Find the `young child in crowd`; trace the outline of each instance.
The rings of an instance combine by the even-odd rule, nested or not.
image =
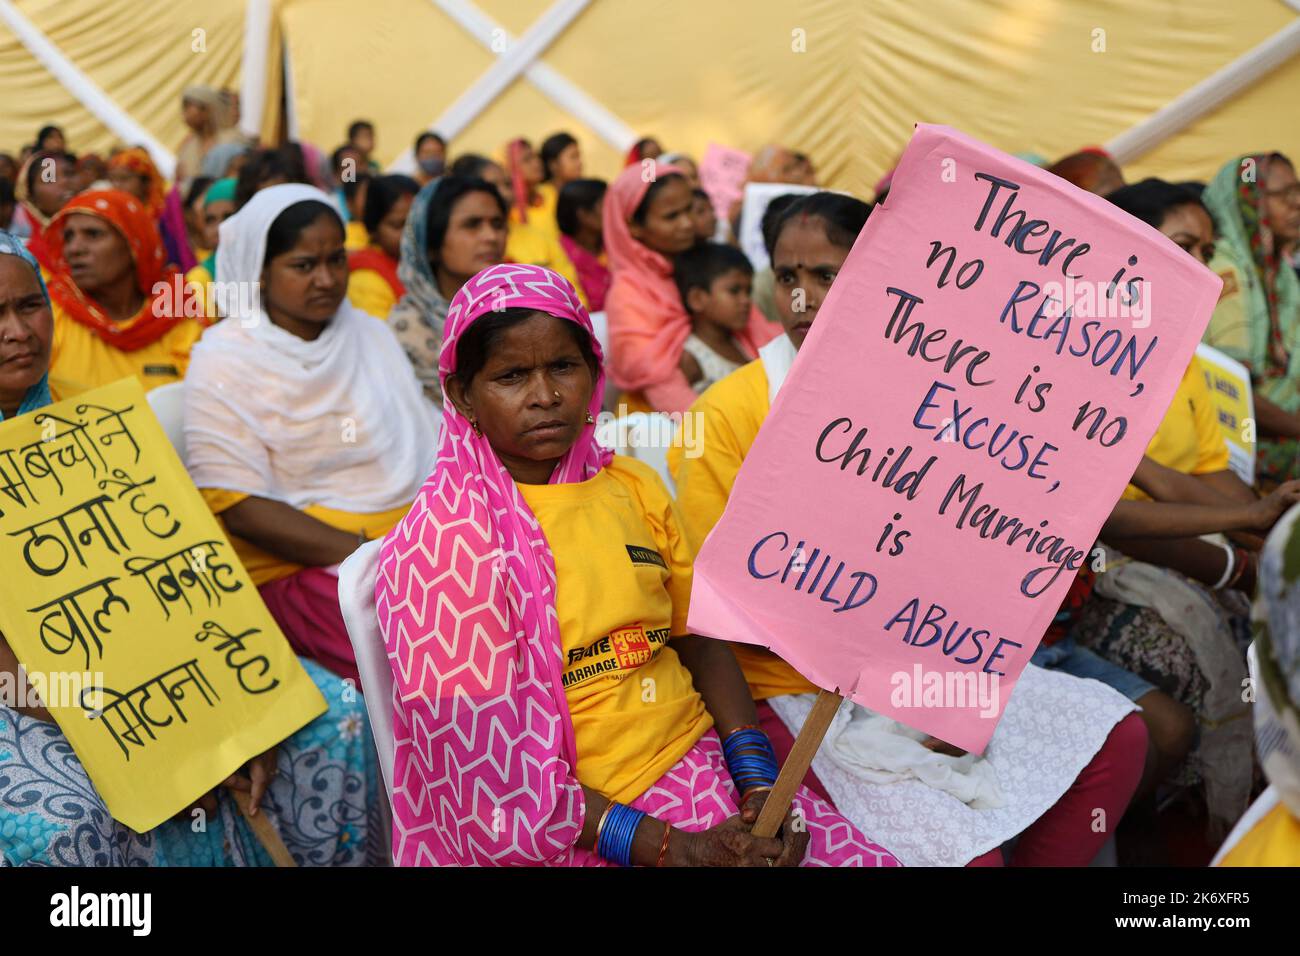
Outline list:
[[[694,389],[699,393],[752,359],[740,346],[733,334],[746,328],[752,307],[753,268],[747,257],[735,247],[704,241],[676,258],[674,276],[686,311],[691,318],[692,332],[684,344],[683,371]]]
[[[703,189],[695,188],[693,192],[693,197],[690,213],[691,218],[695,226],[695,233],[698,242],[708,242],[714,240],[716,236],[718,223],[716,214],[708,195]]]

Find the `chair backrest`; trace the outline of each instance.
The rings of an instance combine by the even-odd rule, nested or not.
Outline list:
[[[675,434],[676,426],[666,414],[658,413],[633,412],[621,417],[603,419],[597,431],[597,440],[619,454],[628,456],[648,464],[660,475],[670,492],[674,491],[675,486],[668,468],[667,453]]]
[[[390,804],[392,799],[392,777],[395,749],[392,715],[394,681],[382,636],[379,629],[374,598],[380,549],[383,540],[373,540],[360,547],[338,567],[340,608],[355,654],[362,686],[361,690],[369,718],[385,787]]]
[[[148,402],[155,415],[159,420],[168,439],[183,462],[185,458],[185,444],[183,427],[184,387],[183,382],[174,382],[154,388],[147,393]]]

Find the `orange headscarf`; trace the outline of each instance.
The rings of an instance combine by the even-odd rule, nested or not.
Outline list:
[[[163,177],[151,159],[146,150],[140,147],[133,147],[117,153],[108,160],[107,167],[109,171],[123,168],[145,177],[148,183],[149,194],[146,205],[150,215],[157,219],[162,215],[165,202],[165,185]]]
[[[51,254],[53,269],[49,284],[50,297],[74,320],[92,329],[103,341],[124,351],[133,351],[152,344],[183,320],[184,315],[174,315],[170,299],[174,294],[173,270],[166,268],[164,247],[157,225],[147,209],[133,196],[117,190],[92,190],[76,195],[52,219],[45,233],[46,244]],[[135,267],[137,287],[147,301],[139,316],[127,322],[118,322],[109,317],[96,302],[80,290],[71,277],[64,253],[63,222],[73,214],[91,215],[106,221],[127,241]],[[160,282],[166,285],[155,293],[155,288]]]
[[[613,280],[605,302],[610,334],[610,373],[616,385],[628,390],[657,389],[651,401],[659,411],[686,411],[697,396],[678,366],[692,327],[673,277],[673,262],[632,237],[629,224],[633,213],[643,200],[651,184],[643,178],[641,165],[627,167],[608,188],[603,207],[603,240]],[[742,350],[756,357],[758,348],[782,332],[779,326],[768,320],[754,307],[747,328],[733,336]],[[678,167],[656,163],[654,180],[670,174],[686,175]]]

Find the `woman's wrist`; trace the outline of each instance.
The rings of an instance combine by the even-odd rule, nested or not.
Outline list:
[[[681,831],[672,829],[667,824],[646,814],[639,822],[633,841],[631,858],[633,865],[640,867],[654,867],[658,865],[676,865],[669,862],[673,850],[683,842],[683,838],[688,835]],[[664,862],[659,864],[667,826],[669,834],[668,849]]]

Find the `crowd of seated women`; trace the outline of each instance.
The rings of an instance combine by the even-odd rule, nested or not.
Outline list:
[[[752,831],[817,688],[772,651],[691,635],[686,626],[694,557],[725,509],[739,471],[854,241],[889,185],[870,200],[809,189],[773,200],[761,222],[768,260],[757,269],[736,246],[736,209],[714,211],[691,158],[639,140],[612,182],[585,177],[579,142],[562,132],[533,145],[515,137],[498,156],[450,155],[442,137],[426,132],[415,143],[416,175],[382,174],[373,160],[374,127],[359,121],[329,158],[305,143],[258,149],[231,133],[229,97],[199,86],[185,92],[187,136],[172,185],[139,148],[84,166],[48,128],[12,175],[17,206],[0,237],[0,416],[7,419],[134,374],[146,389],[184,382],[184,464],[293,648],[329,701],[331,710],[201,799],[222,825],[196,834],[182,816],[142,835],[115,823],[45,708],[0,706],[0,865],[261,864],[269,860],[230,801],[229,788],[249,789],[299,863],[437,865],[1088,865],[1119,829],[1122,859],[1169,860],[1158,838],[1161,812],[1191,808],[1211,852],[1267,784],[1276,798],[1226,850],[1227,863],[1300,862],[1300,591],[1292,586],[1300,471],[1300,188],[1292,162],[1276,152],[1233,157],[1206,183],[1132,182],[1101,150],[1083,150],[1049,169],[1155,228],[1226,281],[1204,339],[1249,369],[1258,424],[1256,481],[1234,472],[1202,365],[1194,357],[1139,467],[1100,531],[1104,570],[1079,572],[983,755],[975,755],[847,702],[774,838]],[[368,541],[380,539],[374,608],[394,677],[392,805],[382,795],[354,652],[338,599],[338,566]],[[701,455],[668,454],[673,491],[655,470],[596,441],[596,416],[613,406],[698,416]],[[749,180],[816,186],[808,157],[774,144],[756,153]],[[1250,640],[1266,680],[1246,695]],[[0,672],[19,673],[13,651],[0,639]],[[599,310],[608,316],[608,355],[590,319]],[[300,812],[309,800],[328,802],[328,814]],[[322,793],[321,764],[337,769]]]

